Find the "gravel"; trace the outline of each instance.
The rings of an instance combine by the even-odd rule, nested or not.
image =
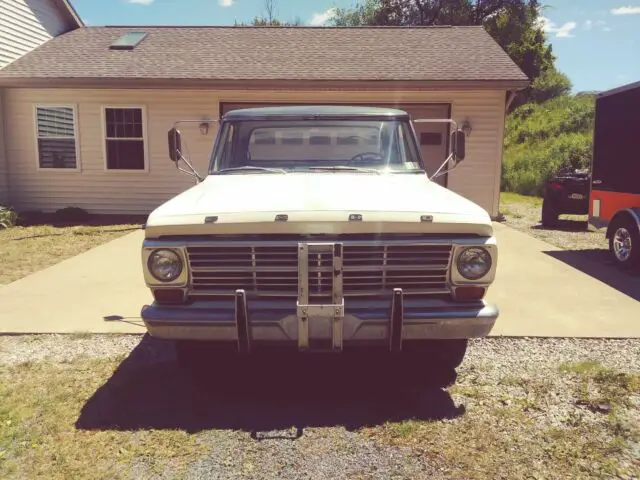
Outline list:
[[[505,217],[504,223],[508,226],[533,236],[564,250],[577,250],[581,251],[590,250],[589,254],[595,257],[605,258],[608,250],[608,241],[605,237],[604,229],[597,230],[587,224],[587,216],[562,216],[556,228],[550,229],[544,228],[541,224],[541,207],[528,203],[505,203],[500,207]]]
[[[589,360],[601,362],[604,366],[626,372],[640,372],[640,339],[587,339],[555,338],[517,338],[489,337],[484,339],[472,339],[461,370],[481,368],[488,369],[486,373],[499,375],[508,373],[517,374],[523,371],[538,371],[547,367],[555,370],[561,362],[575,362]],[[112,358],[127,355],[140,344],[145,335],[95,335],[81,336],[53,334],[49,335],[30,335],[0,336],[0,365],[12,365],[20,363],[45,361],[60,362],[68,362],[80,358]],[[173,358],[172,343],[147,337],[142,346],[150,361],[169,360]]]
[[[297,432],[294,426],[284,430],[262,431],[252,435],[240,428],[205,429],[197,433],[199,441],[209,446],[209,453],[174,470],[170,463],[160,478],[236,478],[329,479],[448,478],[446,465],[429,455],[421,455],[413,448],[389,443],[364,434],[340,421],[345,416],[329,410],[328,416],[336,422],[310,425]],[[572,394],[577,391],[578,377],[559,373],[560,365],[591,360],[619,372],[640,373],[640,340],[503,338],[490,338],[471,340],[466,358],[459,369],[457,382],[450,390],[455,407],[473,411],[472,417],[494,415],[496,406],[506,405],[531,398],[544,404],[542,409],[533,408],[529,415],[535,420],[536,428],[561,427],[579,414],[581,422],[601,422],[605,416],[578,404]],[[0,336],[0,368],[26,362],[70,362],[82,358],[123,358],[135,349],[138,366],[169,362],[173,365],[173,350],[170,343],[141,336],[95,335],[91,336],[36,335],[34,336]],[[269,411],[269,401],[288,405],[285,419],[296,418],[296,409],[300,409],[300,416],[313,416],[327,405],[309,402],[308,398],[280,398],[275,395],[254,405],[256,416]],[[131,467],[132,477],[146,477],[151,473],[142,458]],[[628,410],[622,419],[630,425],[640,425],[639,409]],[[636,445],[626,455],[624,462],[628,466],[640,461],[640,448]],[[397,408],[397,393],[386,392],[393,408]],[[345,412],[366,408],[351,404],[345,399]],[[418,399],[425,404],[433,403],[433,399]],[[239,407],[240,411],[251,413],[251,409]],[[372,408],[383,408],[384,400]],[[328,400],[339,406],[342,400]],[[640,398],[631,399],[640,407]],[[442,422],[456,422],[445,418]],[[242,398],[239,402],[253,401]]]

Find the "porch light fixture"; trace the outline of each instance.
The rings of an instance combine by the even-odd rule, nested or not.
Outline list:
[[[209,122],[205,122],[207,121],[200,123],[199,128],[202,135],[207,135],[209,130]]]
[[[472,129],[472,127],[469,121],[468,120],[464,120],[461,125],[461,129],[465,134],[465,136],[469,137],[471,133]]]

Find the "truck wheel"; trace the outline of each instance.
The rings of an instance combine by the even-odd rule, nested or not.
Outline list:
[[[620,269],[627,270],[640,267],[640,234],[636,224],[631,218],[621,218],[615,222],[611,231],[611,235],[609,239],[609,247],[613,260]]]
[[[551,201],[545,198],[543,201],[542,210],[542,223],[543,227],[548,228],[557,226],[558,220],[559,215],[555,207]]]

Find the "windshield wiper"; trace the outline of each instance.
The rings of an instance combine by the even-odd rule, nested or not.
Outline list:
[[[371,173],[382,174],[378,169],[370,168],[353,167],[345,166],[315,166],[304,169],[307,170],[315,171],[313,170],[322,171],[341,171],[352,172]]]
[[[254,166],[242,166],[240,167],[224,168],[213,173],[218,174],[222,173],[243,172],[260,172],[273,173],[284,174],[288,173],[286,170],[278,168],[270,168]]]
[[[392,170],[391,173],[400,174],[415,174],[419,173],[422,174],[426,173],[425,170],[419,169],[412,169],[408,170]]]

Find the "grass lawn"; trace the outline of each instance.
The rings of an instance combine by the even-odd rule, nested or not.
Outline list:
[[[202,461],[233,462],[243,466],[233,478],[243,477],[266,457],[277,442],[294,449],[313,449],[318,435],[328,437],[344,429],[339,419],[358,422],[356,413],[342,416],[305,397],[294,402],[310,415],[327,416],[316,434],[301,437],[295,444],[288,440],[258,442],[237,431],[258,420],[256,416],[269,412],[266,422],[277,422],[278,415],[293,423],[295,417],[289,391],[272,400],[263,390],[240,400],[222,400],[213,392],[192,387],[170,363],[123,368],[120,362],[131,362],[123,357],[110,359],[83,359],[59,363],[45,362],[19,364],[0,368],[0,478],[153,478],[170,473],[169,478],[188,478],[190,468]],[[372,441],[382,447],[403,446],[451,478],[598,478],[615,474],[631,476],[634,467],[629,461],[630,444],[640,440],[637,423],[628,415],[637,413],[640,375],[613,371],[593,361],[574,364],[558,364],[552,379],[534,379],[521,376],[504,376],[498,384],[487,382],[474,370],[464,372],[449,393],[468,407],[459,417],[431,420],[400,420],[358,426],[350,442]],[[375,395],[358,399],[359,411],[378,408]],[[329,394],[336,408],[352,394],[342,389],[339,395]],[[390,401],[389,410],[400,411],[403,400]],[[220,447],[234,441],[232,448],[221,454]],[[432,409],[435,398],[425,403],[425,408]],[[549,404],[562,404],[551,414]],[[337,442],[336,450],[350,447]]]
[[[12,227],[7,229],[0,229],[0,256],[2,263],[0,270],[0,286],[14,281],[66,259],[140,228],[140,224],[133,223],[129,222],[73,226],[69,226],[50,224],[42,224]]]
[[[501,192],[500,197],[500,202],[501,206],[507,207],[514,204],[519,205],[528,205],[534,207],[542,207],[542,198],[540,197],[520,195],[520,194],[508,192]]]
[[[84,478],[135,478],[133,461],[137,459],[158,473],[167,463],[175,463],[196,457],[200,449],[196,437],[179,430],[167,430],[131,432],[114,430],[96,431],[76,429],[74,425],[85,402],[113,373],[119,362],[115,360],[84,360],[71,363],[28,363],[2,370],[0,374],[0,477],[61,479]]]
[[[640,458],[621,460],[621,455],[640,440],[640,430],[637,424],[638,395],[640,391],[640,375],[619,373],[607,368],[596,362],[589,361],[559,365],[557,378],[545,380],[524,378],[519,376],[504,376],[499,385],[484,384],[480,381],[453,386],[450,393],[475,401],[475,412],[469,409],[465,415],[452,421],[438,422],[411,421],[388,424],[380,428],[366,429],[365,433],[386,443],[410,447],[440,463],[451,478],[493,479],[498,478],[600,478],[612,476],[619,478],[635,478],[632,473],[640,471]],[[584,410],[569,408],[561,415],[551,413],[550,404],[563,386],[571,391],[574,405],[587,406]],[[626,409],[633,411],[632,415],[623,419],[618,413]],[[482,410],[489,411],[488,415],[475,415]],[[499,400],[495,402],[496,390],[501,391]],[[588,412],[599,412],[597,417]]]

